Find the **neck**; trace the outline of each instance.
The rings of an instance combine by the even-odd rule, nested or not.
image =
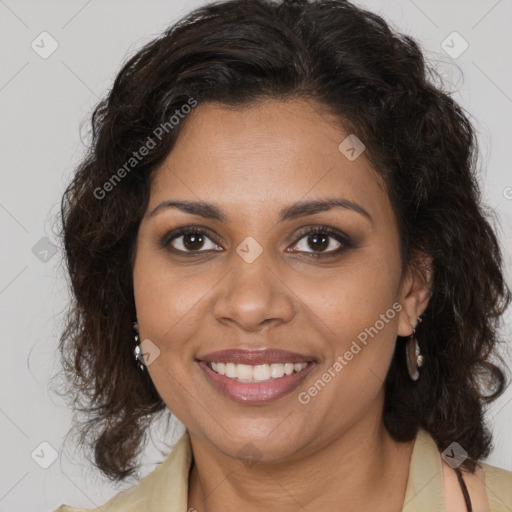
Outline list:
[[[250,468],[237,459],[230,458],[213,450],[191,434],[191,438],[194,460],[189,479],[189,506],[200,512],[216,512],[278,510],[285,512],[295,512],[299,509],[318,510],[338,510],[341,502],[345,512],[354,512],[362,510],[397,511],[403,507],[412,450],[415,441],[400,443],[393,440],[381,422],[356,423],[334,439],[330,439],[322,446],[316,446],[312,453],[293,462],[264,464],[259,462]]]

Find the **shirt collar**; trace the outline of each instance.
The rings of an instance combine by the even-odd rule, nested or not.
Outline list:
[[[188,484],[189,474],[193,458],[189,434],[186,430],[165,460],[154,470],[139,482],[137,486],[119,494],[108,503],[108,507],[102,508],[105,512],[134,512],[160,510],[168,512],[188,512]],[[416,512],[424,510],[430,512],[444,512],[445,504],[441,460],[439,452],[434,440],[426,431],[420,428],[417,434],[413,448],[409,470],[409,476],[406,489],[403,512]]]
[[[403,512],[416,512],[422,510],[434,512],[445,510],[445,502],[443,481],[441,459],[437,446],[434,440],[426,430],[420,428],[417,433],[409,468],[409,476],[406,489]]]

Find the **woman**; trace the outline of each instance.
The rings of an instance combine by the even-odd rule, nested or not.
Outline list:
[[[139,51],[121,70],[107,98],[94,110],[93,145],[63,197],[63,236],[74,298],[61,344],[66,370],[88,417],[81,426],[81,443],[94,449],[95,464],[107,476],[119,482],[135,473],[145,431],[157,414],[169,410],[187,429],[165,461],[137,484],[94,511],[222,511],[372,510],[387,511],[508,510],[512,507],[512,473],[480,462],[491,450],[491,434],[484,421],[484,406],[501,395],[506,385],[504,370],[496,365],[499,321],[510,300],[496,235],[480,204],[475,167],[477,148],[474,132],[461,107],[429,79],[434,76],[413,39],[393,32],[380,17],[342,0],[297,1],[235,0],[199,8]],[[63,505],[59,511],[79,510]]]

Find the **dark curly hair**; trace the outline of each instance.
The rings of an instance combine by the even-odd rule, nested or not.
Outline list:
[[[508,382],[504,362],[498,351],[500,320],[512,297],[502,274],[502,257],[491,215],[482,205],[477,177],[477,140],[467,115],[439,82],[439,73],[426,63],[418,42],[390,27],[383,18],[343,0],[233,0],[214,3],[191,12],[137,52],[123,66],[106,97],[96,106],[92,115],[91,145],[62,197],[60,234],[65,250],[65,260],[73,294],[59,346],[66,383],[65,393],[72,396],[80,445],[94,449],[94,464],[110,479],[119,481],[133,475],[149,425],[166,407],[147,373],[138,370],[133,355],[133,322],[136,318],[132,273],[138,226],[148,205],[150,176],[172,150],[183,123],[169,128],[169,118],[192,103],[216,102],[239,109],[265,99],[307,99],[328,110],[343,128],[365,142],[365,156],[385,182],[398,225],[403,270],[419,263],[418,254],[431,256],[431,299],[416,333],[425,361],[420,380],[412,383],[405,368],[403,344],[398,343],[385,384],[384,423],[396,441],[412,440],[420,426],[430,433],[442,451],[455,440],[470,454],[463,466],[473,472],[477,460],[489,455],[493,439],[484,419],[485,406],[502,394]],[[164,123],[168,125],[159,143],[127,171],[126,163]],[[116,169],[125,169],[121,179],[113,179]]]

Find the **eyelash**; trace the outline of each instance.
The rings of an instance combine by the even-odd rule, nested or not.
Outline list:
[[[325,226],[317,226],[312,228],[306,228],[299,233],[296,240],[291,246],[295,246],[307,235],[321,234],[328,235],[328,238],[333,238],[342,245],[337,249],[325,252],[310,252],[298,251],[313,258],[319,258],[333,257],[339,255],[347,249],[353,246],[348,236],[338,230]],[[205,235],[218,245],[218,237],[213,233],[209,229],[197,226],[189,226],[174,230],[168,233],[161,239],[160,246],[165,249],[177,254],[195,257],[193,256],[209,251],[184,251],[177,249],[169,248],[170,243],[181,236],[189,234],[196,234]]]
[[[317,226],[312,228],[306,228],[298,233],[296,241],[293,244],[293,246],[297,245],[300,240],[307,236],[310,236],[316,234],[321,234],[328,235],[328,238],[332,238],[342,245],[337,249],[324,252],[300,252],[312,258],[321,258],[334,257],[339,255],[352,246],[349,237],[336,229],[325,226]]]

